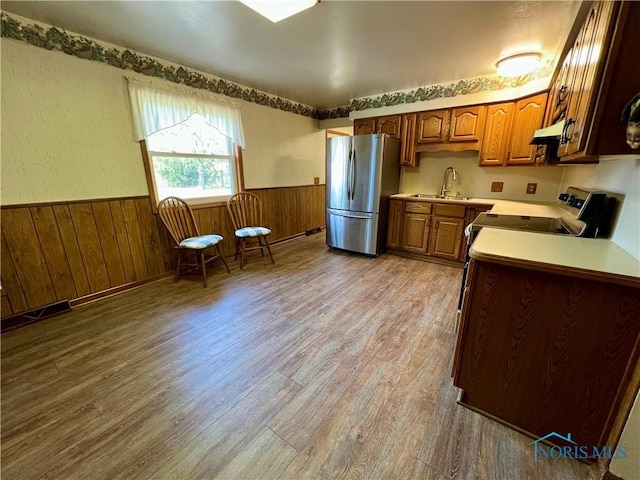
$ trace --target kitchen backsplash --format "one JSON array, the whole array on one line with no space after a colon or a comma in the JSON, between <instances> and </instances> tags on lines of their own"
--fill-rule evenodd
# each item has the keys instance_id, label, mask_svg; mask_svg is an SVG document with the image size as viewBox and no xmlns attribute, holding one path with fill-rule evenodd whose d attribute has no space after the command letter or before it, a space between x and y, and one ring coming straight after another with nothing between
<instances>
[{"instance_id":1,"label":"kitchen backsplash","mask_svg":"<svg viewBox=\"0 0 640 480\"><path fill-rule=\"evenodd\" d=\"M455 167L459 174L458 180L451 182L451 190L454 194L458 192L465 196L475 197L509 199L538 202L554 202L558 195L564 169L560 167L478 167L478 152L471 152L447 152L422 154L419 168L402 168L400 188L401 193L439 193L443 178L444 170L449 166ZM491 182L503 182L503 192L491 192ZM526 190L529 183L536 183L536 194L527 194Z\"/></svg>"},{"instance_id":2,"label":"kitchen backsplash","mask_svg":"<svg viewBox=\"0 0 640 480\"><path fill-rule=\"evenodd\" d=\"M636 258L640 259L640 155L632 156L601 158L598 165L578 165L566 167L562 184L563 190L570 186L579 186L604 190L618 195L622 203L618 208L618 215L613 230L611 240Z\"/></svg>"}]
</instances>

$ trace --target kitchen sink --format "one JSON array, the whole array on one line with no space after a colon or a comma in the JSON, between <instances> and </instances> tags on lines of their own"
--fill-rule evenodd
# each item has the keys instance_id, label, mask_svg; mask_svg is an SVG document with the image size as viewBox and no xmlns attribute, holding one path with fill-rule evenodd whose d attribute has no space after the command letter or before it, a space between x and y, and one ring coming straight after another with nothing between
<instances>
[{"instance_id":1,"label":"kitchen sink","mask_svg":"<svg viewBox=\"0 0 640 480\"><path fill-rule=\"evenodd\" d=\"M471 198L469 197L450 195L427 194L415 194L411 196L415 198L428 199L435 199L458 200L468 200Z\"/></svg>"}]
</instances>

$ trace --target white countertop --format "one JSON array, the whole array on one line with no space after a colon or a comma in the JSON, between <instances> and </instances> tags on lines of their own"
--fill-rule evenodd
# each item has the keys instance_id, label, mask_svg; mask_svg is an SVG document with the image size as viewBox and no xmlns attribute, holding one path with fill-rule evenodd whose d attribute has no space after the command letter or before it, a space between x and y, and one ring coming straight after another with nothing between
<instances>
[{"instance_id":1,"label":"white countertop","mask_svg":"<svg viewBox=\"0 0 640 480\"><path fill-rule=\"evenodd\" d=\"M482 228L470 249L470 256L479 260L509 260L519 264L527 263L548 266L578 272L593 272L624 277L628 277L632 280L640 280L640 262L608 239L596 239L493 228Z\"/></svg>"},{"instance_id":2,"label":"white countertop","mask_svg":"<svg viewBox=\"0 0 640 480\"><path fill-rule=\"evenodd\" d=\"M454 199L455 198L445 199L421 198L415 198L413 193L392 194L390 198L407 199L407 200L432 203L451 203L467 205L491 205L491 213L512 215L539 216L557 218L561 216L562 211L555 203L551 202L545 203L541 202L535 203L531 203L522 201L495 199L472 197L466 200Z\"/></svg>"}]
</instances>

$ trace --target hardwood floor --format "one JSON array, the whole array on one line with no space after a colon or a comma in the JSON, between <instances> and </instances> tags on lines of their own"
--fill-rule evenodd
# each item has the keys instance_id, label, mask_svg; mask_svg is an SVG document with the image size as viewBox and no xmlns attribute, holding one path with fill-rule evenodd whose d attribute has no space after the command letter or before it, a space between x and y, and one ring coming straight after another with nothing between
<instances>
[{"instance_id":1,"label":"hardwood floor","mask_svg":"<svg viewBox=\"0 0 640 480\"><path fill-rule=\"evenodd\" d=\"M594 479L586 465L570 460L534 461L529 438L457 405L450 372L454 342L454 318L462 270L388 255L373 259L326 249L323 234L298 239L274 247L275 266L265 257L250 256L241 274L237 262L231 262L232 275L219 268L210 268L209 287L203 290L199 276L186 276L176 284L169 279L79 308L66 314L2 335L2 479L168 479L172 478L283 479L321 478L382 479Z\"/></svg>"}]
</instances>

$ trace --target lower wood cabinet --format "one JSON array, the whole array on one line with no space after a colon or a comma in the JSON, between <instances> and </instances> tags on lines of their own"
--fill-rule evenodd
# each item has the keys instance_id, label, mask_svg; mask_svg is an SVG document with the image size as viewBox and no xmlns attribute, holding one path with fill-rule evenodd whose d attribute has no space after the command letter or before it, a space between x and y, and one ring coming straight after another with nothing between
<instances>
[{"instance_id":1,"label":"lower wood cabinet","mask_svg":"<svg viewBox=\"0 0 640 480\"><path fill-rule=\"evenodd\" d=\"M553 432L571 433L575 444L602 447L617 443L616 429L621 429L617 416L624 415L624 405L629 408L637 391L632 375L639 367L640 319L640 286L629 282L618 283L607 274L573 276L573 271L534 264L529 267L520 261L515 262L472 259L469 267L453 366L454 384L463 390L461 400L463 404L528 433L534 438Z\"/></svg>"},{"instance_id":2,"label":"lower wood cabinet","mask_svg":"<svg viewBox=\"0 0 640 480\"><path fill-rule=\"evenodd\" d=\"M430 254L434 256L455 260L461 260L463 237L465 222L464 218L453 218L434 216L433 218L432 229L430 237Z\"/></svg>"},{"instance_id":3,"label":"lower wood cabinet","mask_svg":"<svg viewBox=\"0 0 640 480\"><path fill-rule=\"evenodd\" d=\"M429 242L429 231L431 216L417 213L405 213L403 221L402 240L401 248L406 251L411 252L425 254L428 252Z\"/></svg>"},{"instance_id":4,"label":"lower wood cabinet","mask_svg":"<svg viewBox=\"0 0 640 480\"><path fill-rule=\"evenodd\" d=\"M406 202L402 224L402 235L400 248L404 251L421 254L427 254L429 246L429 232L431 220L431 216L432 204L423 202Z\"/></svg>"},{"instance_id":5,"label":"lower wood cabinet","mask_svg":"<svg viewBox=\"0 0 640 480\"><path fill-rule=\"evenodd\" d=\"M400 248L402 237L402 225L404 210L404 201L391 199L389 203L389 216L388 220L387 243L387 248Z\"/></svg>"},{"instance_id":6,"label":"lower wood cabinet","mask_svg":"<svg viewBox=\"0 0 640 480\"><path fill-rule=\"evenodd\" d=\"M491 208L491 205L462 205L458 204L416 201L401 199L390 199L387 238L387 247L396 253L405 252L416 258L447 260L443 263L461 265L466 256L464 228L473 221L478 213Z\"/></svg>"}]
</instances>

